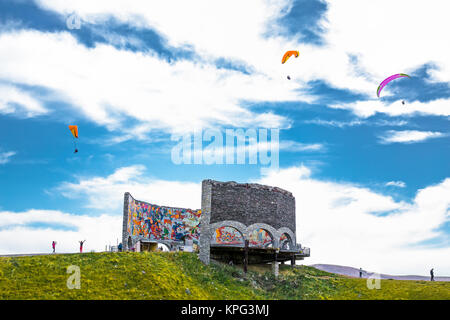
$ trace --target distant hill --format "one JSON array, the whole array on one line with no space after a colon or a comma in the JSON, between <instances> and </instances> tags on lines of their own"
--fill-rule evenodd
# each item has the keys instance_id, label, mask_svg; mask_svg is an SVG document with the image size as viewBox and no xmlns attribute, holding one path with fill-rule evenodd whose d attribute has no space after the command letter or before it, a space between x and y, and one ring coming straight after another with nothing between
<instances>
[{"instance_id":1,"label":"distant hill","mask_svg":"<svg viewBox=\"0 0 450 320\"><path fill-rule=\"evenodd\" d=\"M211 265L207 266L200 261L196 253L182 252L101 252L103 253L58 254L0 257L0 300L20 299L28 300L37 299L48 300L75 299L98 300L110 299L115 300L182 300L186 299L203 300L253 300L268 299L283 300L344 299L351 300L392 299L450 299L450 282L381 280L381 289L369 289L366 279L352 278L323 271L313 267L301 265L293 267L289 265L280 265L280 272L277 279L272 272L270 265L250 265L248 273L244 274L241 266L224 264L212 261ZM67 268L78 267L81 276L79 289L69 289L67 284L71 274Z\"/></svg>"},{"instance_id":2,"label":"distant hill","mask_svg":"<svg viewBox=\"0 0 450 320\"><path fill-rule=\"evenodd\" d=\"M336 265L326 264L315 264L310 266L318 269L324 271L328 272L352 277L359 278L359 268L355 268L353 267ZM429 281L431 277L412 275L396 275L380 274L381 279L406 280L425 281ZM450 277L438 277L435 272L435 281L450 281ZM370 277L373 273L372 271L367 271L363 269L363 273L362 277L366 278Z\"/></svg>"}]
</instances>

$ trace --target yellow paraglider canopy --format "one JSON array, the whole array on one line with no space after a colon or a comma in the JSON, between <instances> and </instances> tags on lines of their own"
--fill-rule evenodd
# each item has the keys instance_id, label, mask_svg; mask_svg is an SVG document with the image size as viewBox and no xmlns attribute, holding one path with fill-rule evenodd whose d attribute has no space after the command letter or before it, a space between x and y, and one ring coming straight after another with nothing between
<instances>
[{"instance_id":1,"label":"yellow paraglider canopy","mask_svg":"<svg viewBox=\"0 0 450 320\"><path fill-rule=\"evenodd\" d=\"M293 50L289 51L287 51L283 56L282 60L282 64L283 64L293 55L297 58L299 55L299 51Z\"/></svg>"},{"instance_id":2,"label":"yellow paraglider canopy","mask_svg":"<svg viewBox=\"0 0 450 320\"><path fill-rule=\"evenodd\" d=\"M74 138L78 139L78 127L75 125L69 125L69 128L71 132L74 137ZM74 153L77 153L78 151L76 144L76 139L75 141L74 139L75 149Z\"/></svg>"},{"instance_id":3,"label":"yellow paraglider canopy","mask_svg":"<svg viewBox=\"0 0 450 320\"><path fill-rule=\"evenodd\" d=\"M78 138L78 127L75 125L69 125L69 128L75 138Z\"/></svg>"}]
</instances>

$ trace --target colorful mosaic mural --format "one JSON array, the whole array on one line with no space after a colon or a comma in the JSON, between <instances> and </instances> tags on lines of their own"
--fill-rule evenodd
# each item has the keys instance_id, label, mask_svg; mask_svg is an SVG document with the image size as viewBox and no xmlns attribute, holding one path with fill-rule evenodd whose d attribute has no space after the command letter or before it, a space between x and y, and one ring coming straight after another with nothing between
<instances>
[{"instance_id":1,"label":"colorful mosaic mural","mask_svg":"<svg viewBox=\"0 0 450 320\"><path fill-rule=\"evenodd\" d=\"M291 243L291 241L289 237L284 232L280 238L280 245L281 249L290 249Z\"/></svg>"},{"instance_id":2,"label":"colorful mosaic mural","mask_svg":"<svg viewBox=\"0 0 450 320\"><path fill-rule=\"evenodd\" d=\"M244 243L242 236L239 231L234 228L230 227L222 227L215 230L215 235L210 242L213 244L236 245L243 245ZM253 247L265 247L269 246L272 242L272 238L267 231L263 229L258 229L249 234L249 245Z\"/></svg>"},{"instance_id":3,"label":"colorful mosaic mural","mask_svg":"<svg viewBox=\"0 0 450 320\"><path fill-rule=\"evenodd\" d=\"M243 245L244 241L242 236L235 228L229 227L222 227L215 230L215 236L211 239L211 243L214 244L237 245Z\"/></svg>"},{"instance_id":4,"label":"colorful mosaic mural","mask_svg":"<svg viewBox=\"0 0 450 320\"><path fill-rule=\"evenodd\" d=\"M201 210L195 210L179 208L173 208L155 205L135 200L130 197L128 208L128 224L127 222L128 233L134 236L141 236L153 240L173 240L182 241L186 239L192 239L194 243L198 243L199 239L199 230Z\"/></svg>"},{"instance_id":5,"label":"colorful mosaic mural","mask_svg":"<svg viewBox=\"0 0 450 320\"><path fill-rule=\"evenodd\" d=\"M260 230L255 230L251 233L249 235L249 246L254 247L270 247L273 241L270 235L267 231L263 229L258 229Z\"/></svg>"}]
</instances>

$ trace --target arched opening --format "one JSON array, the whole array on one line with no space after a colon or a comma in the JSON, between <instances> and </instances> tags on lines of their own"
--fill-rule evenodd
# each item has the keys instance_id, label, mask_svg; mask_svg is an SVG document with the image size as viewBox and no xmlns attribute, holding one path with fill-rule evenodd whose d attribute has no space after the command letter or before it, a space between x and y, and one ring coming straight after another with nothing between
<instances>
[{"instance_id":1,"label":"arched opening","mask_svg":"<svg viewBox=\"0 0 450 320\"><path fill-rule=\"evenodd\" d=\"M280 238L280 249L283 250L293 250L293 243L291 238L289 234L285 233L283 233Z\"/></svg>"},{"instance_id":2,"label":"arched opening","mask_svg":"<svg viewBox=\"0 0 450 320\"><path fill-rule=\"evenodd\" d=\"M249 240L249 245L250 247L263 248L272 248L274 245L274 240L271 234L271 233L264 229L260 228L259 229L255 229L251 232L248 234Z\"/></svg>"},{"instance_id":3,"label":"arched opening","mask_svg":"<svg viewBox=\"0 0 450 320\"><path fill-rule=\"evenodd\" d=\"M240 231L233 227L227 226L216 228L212 235L211 240L211 245L220 245L239 246L243 246L244 244L244 240L243 236Z\"/></svg>"},{"instance_id":4,"label":"arched opening","mask_svg":"<svg viewBox=\"0 0 450 320\"><path fill-rule=\"evenodd\" d=\"M158 243L158 245L157 246L159 251L163 251L166 252L170 251L170 250L169 246L164 243Z\"/></svg>"}]
</instances>

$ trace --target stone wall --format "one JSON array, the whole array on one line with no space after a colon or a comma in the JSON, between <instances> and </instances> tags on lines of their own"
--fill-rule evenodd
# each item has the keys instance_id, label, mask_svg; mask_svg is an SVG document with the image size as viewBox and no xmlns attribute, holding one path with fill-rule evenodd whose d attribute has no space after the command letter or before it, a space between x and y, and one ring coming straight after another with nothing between
<instances>
[{"instance_id":1,"label":"stone wall","mask_svg":"<svg viewBox=\"0 0 450 320\"><path fill-rule=\"evenodd\" d=\"M124 200L123 219L123 224L122 243L122 250L125 251L130 250L130 248L128 246L128 239L129 235L127 231L128 215L128 205L129 197L131 197L130 193L126 192L124 195Z\"/></svg>"},{"instance_id":2,"label":"stone wall","mask_svg":"<svg viewBox=\"0 0 450 320\"><path fill-rule=\"evenodd\" d=\"M203 183L211 186L211 194L210 205L212 214L209 223L214 223L226 220L231 220L240 222L248 226L257 223L265 223L277 229L283 227L288 227L295 231L296 218L295 220L295 199L291 193L282 189L258 184L239 184L235 182L221 182L210 180L204 180Z\"/></svg>"}]
</instances>

